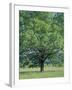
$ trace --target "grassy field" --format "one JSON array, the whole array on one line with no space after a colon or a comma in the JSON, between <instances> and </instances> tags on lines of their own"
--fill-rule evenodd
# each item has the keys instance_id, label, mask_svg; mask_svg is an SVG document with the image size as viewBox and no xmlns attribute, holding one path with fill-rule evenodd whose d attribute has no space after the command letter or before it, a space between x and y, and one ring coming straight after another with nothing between
<instances>
[{"instance_id":1,"label":"grassy field","mask_svg":"<svg viewBox=\"0 0 72 90\"><path fill-rule=\"evenodd\" d=\"M44 68L44 72L40 72L40 68L39 67L35 68L20 68L19 73L19 79L26 79L39 78L43 78L56 77L63 77L64 75L64 68L62 67L49 67L45 66Z\"/></svg>"}]
</instances>

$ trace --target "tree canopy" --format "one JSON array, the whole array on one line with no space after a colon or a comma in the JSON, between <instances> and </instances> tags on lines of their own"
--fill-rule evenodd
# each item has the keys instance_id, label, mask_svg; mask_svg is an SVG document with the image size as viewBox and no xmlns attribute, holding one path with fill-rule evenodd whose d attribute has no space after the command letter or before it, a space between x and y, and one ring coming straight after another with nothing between
<instances>
[{"instance_id":1,"label":"tree canopy","mask_svg":"<svg viewBox=\"0 0 72 90\"><path fill-rule=\"evenodd\" d=\"M42 71L43 71L44 65L44 63L46 59L50 59L52 63L53 62L54 64L54 59L57 63L57 59L58 61L61 55L60 63L61 62L62 64L64 60L63 59L64 55L63 57L64 47L64 14L60 12L61 13L57 12L47 12L31 11L26 11L20 10L19 13L19 57L20 63L24 63L26 66L26 62L28 64L33 63L35 67L35 65L36 65L40 66L41 70Z\"/></svg>"}]
</instances>

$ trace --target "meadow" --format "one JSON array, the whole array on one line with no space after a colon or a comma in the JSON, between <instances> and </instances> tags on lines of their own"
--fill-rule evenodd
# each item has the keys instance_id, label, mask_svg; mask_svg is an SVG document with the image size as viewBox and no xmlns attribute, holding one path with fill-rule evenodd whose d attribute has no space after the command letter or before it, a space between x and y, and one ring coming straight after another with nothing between
<instances>
[{"instance_id":1,"label":"meadow","mask_svg":"<svg viewBox=\"0 0 72 90\"><path fill-rule=\"evenodd\" d=\"M64 77L64 68L62 67L50 67L46 66L45 65L44 70L43 72L40 72L40 68L39 67L33 68L20 68L19 73L19 79L26 79L39 78L50 78L51 76L51 78L55 77L53 78L58 77Z\"/></svg>"}]
</instances>

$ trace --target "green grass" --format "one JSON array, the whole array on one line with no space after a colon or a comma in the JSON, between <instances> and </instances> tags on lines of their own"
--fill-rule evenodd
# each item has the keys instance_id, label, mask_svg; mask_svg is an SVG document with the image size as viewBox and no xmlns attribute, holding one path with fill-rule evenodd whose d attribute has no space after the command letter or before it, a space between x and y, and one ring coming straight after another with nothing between
<instances>
[{"instance_id":1,"label":"green grass","mask_svg":"<svg viewBox=\"0 0 72 90\"><path fill-rule=\"evenodd\" d=\"M49 67L45 66L44 69L44 71L42 72L40 72L40 68L39 67L35 68L20 68L19 75L19 79L26 79L39 78L43 78L56 77L63 77L64 75L64 68L62 67Z\"/></svg>"}]
</instances>

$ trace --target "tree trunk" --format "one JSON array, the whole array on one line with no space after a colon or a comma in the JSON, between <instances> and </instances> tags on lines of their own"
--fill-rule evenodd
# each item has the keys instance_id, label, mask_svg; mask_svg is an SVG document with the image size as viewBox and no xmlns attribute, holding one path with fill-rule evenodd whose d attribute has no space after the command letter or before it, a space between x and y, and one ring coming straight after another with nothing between
<instances>
[{"instance_id":1,"label":"tree trunk","mask_svg":"<svg viewBox=\"0 0 72 90\"><path fill-rule=\"evenodd\" d=\"M44 70L44 61L41 60L40 65L40 72L43 72Z\"/></svg>"}]
</instances>

